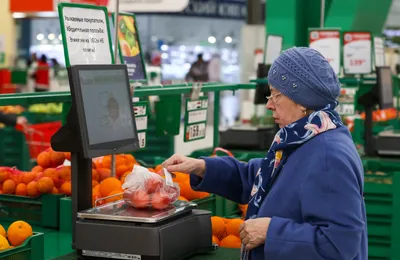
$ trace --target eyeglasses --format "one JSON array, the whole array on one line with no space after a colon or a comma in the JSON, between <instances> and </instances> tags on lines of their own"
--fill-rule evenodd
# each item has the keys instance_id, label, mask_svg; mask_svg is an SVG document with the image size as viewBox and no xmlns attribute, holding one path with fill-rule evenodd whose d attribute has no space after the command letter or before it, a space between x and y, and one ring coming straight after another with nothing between
<instances>
[{"instance_id":1,"label":"eyeglasses","mask_svg":"<svg viewBox=\"0 0 400 260\"><path fill-rule=\"evenodd\" d=\"M271 102L276 103L277 99L277 97L278 97L283 93L274 93L276 94L271 94L271 95L266 97L268 101L273 101Z\"/></svg>"}]
</instances>

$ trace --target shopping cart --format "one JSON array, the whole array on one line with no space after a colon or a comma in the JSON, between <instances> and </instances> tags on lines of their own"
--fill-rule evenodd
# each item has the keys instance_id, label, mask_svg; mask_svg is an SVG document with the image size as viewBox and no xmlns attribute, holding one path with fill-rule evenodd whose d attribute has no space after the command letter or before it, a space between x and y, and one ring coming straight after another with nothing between
<instances>
[{"instance_id":1,"label":"shopping cart","mask_svg":"<svg viewBox=\"0 0 400 260\"><path fill-rule=\"evenodd\" d=\"M34 160L41 152L45 150L51 146L51 139L52 135L56 133L62 126L61 121L57 121L53 122L50 122L37 124L33 124L26 127L23 131L25 135L27 145L29 146L29 150L30 158Z\"/></svg>"}]
</instances>

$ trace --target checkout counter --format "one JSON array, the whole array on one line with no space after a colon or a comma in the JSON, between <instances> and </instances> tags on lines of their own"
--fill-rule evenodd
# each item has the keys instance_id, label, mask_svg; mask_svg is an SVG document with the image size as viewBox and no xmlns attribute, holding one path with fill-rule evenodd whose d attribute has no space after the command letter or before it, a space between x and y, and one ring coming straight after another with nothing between
<instances>
[{"instance_id":1,"label":"checkout counter","mask_svg":"<svg viewBox=\"0 0 400 260\"><path fill-rule=\"evenodd\" d=\"M71 152L72 212L72 248L77 252L63 259L114 259L171 260L191 259L192 255L211 252L218 248L212 244L211 212L196 209L197 205L191 202L177 201L166 210L136 210L121 200L92 208L92 158L106 155L136 151L139 146L127 69L126 65L76 65L68 68L69 79L71 90L72 105L68 115L66 123L51 139L52 148L57 151L66 151ZM239 259L239 253L235 251L235 259ZM99 241L98 237L106 238ZM228 256L220 259L230 259Z\"/></svg>"}]
</instances>

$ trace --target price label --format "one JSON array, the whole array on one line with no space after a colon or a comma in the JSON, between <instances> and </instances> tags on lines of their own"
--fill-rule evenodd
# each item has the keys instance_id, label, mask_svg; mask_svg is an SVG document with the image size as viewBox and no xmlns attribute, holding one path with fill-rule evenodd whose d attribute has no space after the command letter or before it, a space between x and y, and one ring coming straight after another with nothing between
<instances>
[{"instance_id":1,"label":"price label","mask_svg":"<svg viewBox=\"0 0 400 260\"><path fill-rule=\"evenodd\" d=\"M133 107L135 117L136 127L138 133L139 143L139 147L143 149L146 145L146 132L148 128L148 102L146 101L141 101L143 102L138 102L134 103L134 109Z\"/></svg>"},{"instance_id":2,"label":"price label","mask_svg":"<svg viewBox=\"0 0 400 260\"><path fill-rule=\"evenodd\" d=\"M185 123L184 130L185 128L184 142L188 142L205 138L206 134L207 115L208 103L208 97L201 97L197 100L192 100L188 99L186 102Z\"/></svg>"},{"instance_id":3,"label":"price label","mask_svg":"<svg viewBox=\"0 0 400 260\"><path fill-rule=\"evenodd\" d=\"M140 148L144 148L146 145L146 132L139 132L138 135L139 142L139 146Z\"/></svg>"},{"instance_id":4,"label":"price label","mask_svg":"<svg viewBox=\"0 0 400 260\"><path fill-rule=\"evenodd\" d=\"M354 115L355 113L355 108L354 104L339 104L336 109L337 112L341 115Z\"/></svg>"},{"instance_id":5,"label":"price label","mask_svg":"<svg viewBox=\"0 0 400 260\"><path fill-rule=\"evenodd\" d=\"M344 69L346 74L367 74L371 73L372 63L372 51L371 34L367 32L347 32L343 34L344 49L343 53L344 57Z\"/></svg>"},{"instance_id":6,"label":"price label","mask_svg":"<svg viewBox=\"0 0 400 260\"><path fill-rule=\"evenodd\" d=\"M205 138L206 132L206 124L204 123L199 123L201 124L196 124L187 126L186 131L187 140L195 140Z\"/></svg>"},{"instance_id":7,"label":"price label","mask_svg":"<svg viewBox=\"0 0 400 260\"><path fill-rule=\"evenodd\" d=\"M326 58L332 67L336 74L339 74L340 70L340 62L341 64L340 55L340 30L334 30L328 29L326 30L313 30L309 32L309 47L318 51Z\"/></svg>"}]
</instances>

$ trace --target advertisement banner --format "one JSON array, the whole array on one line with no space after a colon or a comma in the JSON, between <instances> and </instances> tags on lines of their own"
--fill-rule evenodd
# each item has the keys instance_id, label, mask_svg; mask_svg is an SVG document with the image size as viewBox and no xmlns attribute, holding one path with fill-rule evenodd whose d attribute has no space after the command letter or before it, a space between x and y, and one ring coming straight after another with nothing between
<instances>
[{"instance_id":1,"label":"advertisement banner","mask_svg":"<svg viewBox=\"0 0 400 260\"><path fill-rule=\"evenodd\" d=\"M341 63L340 56L340 30L309 30L309 47L321 53L328 61L337 75L340 73L340 67Z\"/></svg>"},{"instance_id":2,"label":"advertisement banner","mask_svg":"<svg viewBox=\"0 0 400 260\"><path fill-rule=\"evenodd\" d=\"M118 30L119 51L120 61L127 65L128 71L129 80L133 82L136 81L146 81L147 77L140 41L139 32L137 26L135 15L133 14L120 13L118 16L118 25L116 29ZM116 16L114 12L113 17Z\"/></svg>"},{"instance_id":3,"label":"advertisement banner","mask_svg":"<svg viewBox=\"0 0 400 260\"><path fill-rule=\"evenodd\" d=\"M344 74L367 74L371 73L372 63L372 51L371 34L368 32L345 32L343 35L343 40L344 48L343 52L344 64Z\"/></svg>"}]
</instances>

